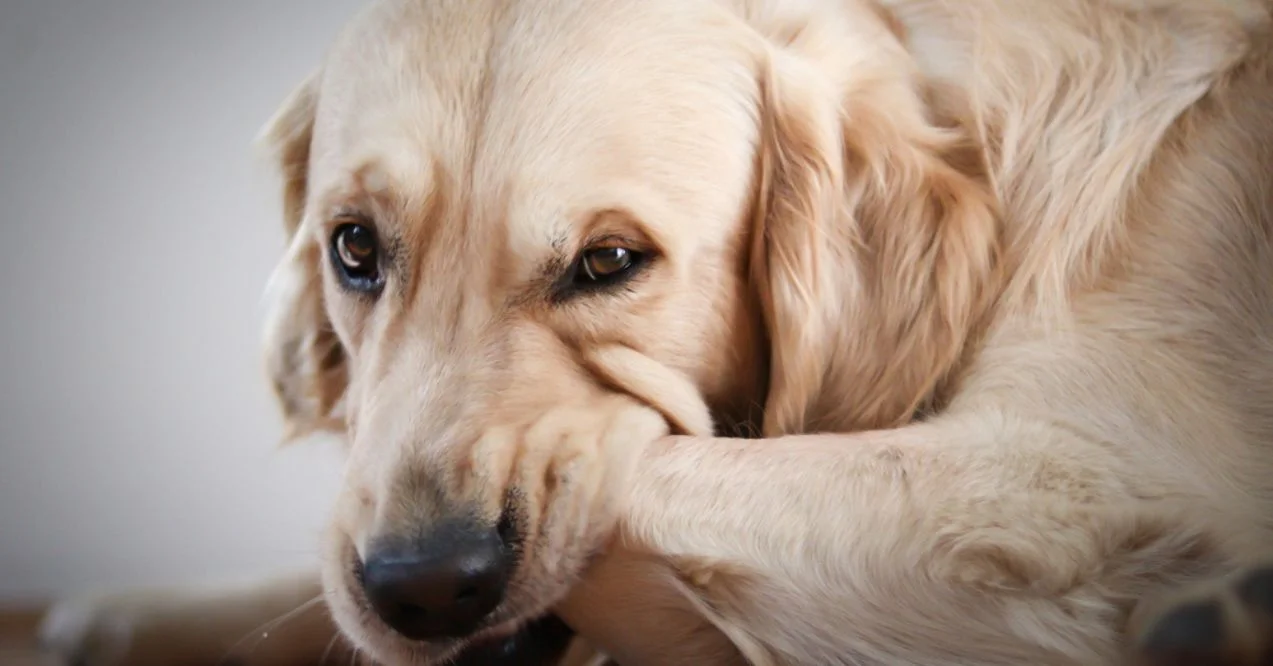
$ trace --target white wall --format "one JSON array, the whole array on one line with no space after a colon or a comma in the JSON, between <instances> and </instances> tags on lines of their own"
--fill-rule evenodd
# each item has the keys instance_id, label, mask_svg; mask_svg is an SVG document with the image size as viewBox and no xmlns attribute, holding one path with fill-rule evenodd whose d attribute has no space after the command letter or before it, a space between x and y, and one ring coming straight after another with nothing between
<instances>
[{"instance_id":1,"label":"white wall","mask_svg":"<svg viewBox=\"0 0 1273 666\"><path fill-rule=\"evenodd\" d=\"M283 244L274 174L250 142L285 95L315 65L337 30L362 3L357 0L11 0L0 4L0 379L0 601L76 592L89 587L175 582L190 578L249 575L313 561L338 474L338 452L330 441L281 450L274 446L282 429L259 361L260 293Z\"/></svg>"}]
</instances>

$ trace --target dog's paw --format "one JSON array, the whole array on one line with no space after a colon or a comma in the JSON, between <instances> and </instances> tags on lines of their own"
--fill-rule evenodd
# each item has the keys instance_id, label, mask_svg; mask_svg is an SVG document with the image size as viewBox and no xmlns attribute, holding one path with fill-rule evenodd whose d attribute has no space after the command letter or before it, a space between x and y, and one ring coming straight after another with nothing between
<instances>
[{"instance_id":1,"label":"dog's paw","mask_svg":"<svg viewBox=\"0 0 1273 666\"><path fill-rule=\"evenodd\" d=\"M468 468L473 470L468 496L504 496L511 542L519 555L519 571L507 612L535 614L562 597L593 555L604 549L614 533L627 500L636 461L651 443L671 432L663 415L624 396L607 396L543 413L521 427L495 429L485 434L474 449Z\"/></svg>"},{"instance_id":2,"label":"dog's paw","mask_svg":"<svg viewBox=\"0 0 1273 666\"><path fill-rule=\"evenodd\" d=\"M1142 616L1133 635L1136 663L1141 666L1273 666L1273 563L1243 569L1229 576L1190 587L1156 605Z\"/></svg>"},{"instance_id":3,"label":"dog's paw","mask_svg":"<svg viewBox=\"0 0 1273 666\"><path fill-rule=\"evenodd\" d=\"M595 403L584 409L558 410L542 416L523 436L521 454L513 474L515 487L525 497L534 499L528 505L532 528L526 543L550 575L559 574L556 565L596 550L614 528L626 497L631 471L641 451L650 443L668 434L670 428L662 415L647 407L633 403L625 398L613 398Z\"/></svg>"},{"instance_id":4,"label":"dog's paw","mask_svg":"<svg viewBox=\"0 0 1273 666\"><path fill-rule=\"evenodd\" d=\"M54 606L45 616L40 626L38 638L41 648L58 662L70 666L129 666L127 659L133 639L135 625L129 609L112 607L108 599L81 598L68 600Z\"/></svg>"}]
</instances>

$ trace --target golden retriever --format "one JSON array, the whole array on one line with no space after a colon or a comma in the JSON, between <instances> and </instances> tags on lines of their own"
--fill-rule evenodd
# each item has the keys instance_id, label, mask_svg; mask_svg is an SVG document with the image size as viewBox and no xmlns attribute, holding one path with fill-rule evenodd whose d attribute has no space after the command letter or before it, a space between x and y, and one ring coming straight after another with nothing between
<instances>
[{"instance_id":1,"label":"golden retriever","mask_svg":"<svg viewBox=\"0 0 1273 666\"><path fill-rule=\"evenodd\" d=\"M48 620L49 642L92 665L210 664L227 654L265 663L260 651L233 649L243 633L321 592L341 633L363 654L382 664L480 663L547 634L552 654L508 663L551 661L572 629L621 664L970 664L1267 663L1273 650L1273 568L1261 566L1273 541L1273 44L1269 0L384 0L362 13L267 129L283 172L289 247L273 283L268 364L293 436L329 429L348 435L347 478L335 511L321 575L217 596L163 593L63 607ZM321 619L291 637L278 622L272 659L318 659L329 628Z\"/></svg>"}]
</instances>

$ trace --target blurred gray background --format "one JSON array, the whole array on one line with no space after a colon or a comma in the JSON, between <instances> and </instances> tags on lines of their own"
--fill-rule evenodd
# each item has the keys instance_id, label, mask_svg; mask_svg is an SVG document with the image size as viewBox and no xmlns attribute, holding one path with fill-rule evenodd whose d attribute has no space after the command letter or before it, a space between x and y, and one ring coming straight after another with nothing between
<instances>
[{"instance_id":1,"label":"blurred gray background","mask_svg":"<svg viewBox=\"0 0 1273 666\"><path fill-rule=\"evenodd\" d=\"M250 576L313 562L339 473L336 443L319 440L280 450L281 425L260 363L261 289L284 245L274 173L251 141L287 93L315 66L338 29L362 3L357 0L5 0L0 3L0 223L4 251L0 267L0 602L42 599L96 588Z\"/></svg>"}]
</instances>

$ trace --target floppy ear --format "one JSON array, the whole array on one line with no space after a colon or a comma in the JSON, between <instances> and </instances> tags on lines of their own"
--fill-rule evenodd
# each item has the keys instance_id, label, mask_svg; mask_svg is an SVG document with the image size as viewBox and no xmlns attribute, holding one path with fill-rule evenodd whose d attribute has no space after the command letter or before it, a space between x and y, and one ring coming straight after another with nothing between
<instances>
[{"instance_id":1,"label":"floppy ear","mask_svg":"<svg viewBox=\"0 0 1273 666\"><path fill-rule=\"evenodd\" d=\"M770 346L768 389L762 433L767 437L803 431L812 405L821 391L829 354L829 309L825 300L834 298L834 272L828 265L833 244L823 235L844 219L838 106L826 103L830 93L819 89L819 80L798 62L778 52L770 54L759 79L761 111L757 195L751 241L749 278L758 299Z\"/></svg>"},{"instance_id":2,"label":"floppy ear","mask_svg":"<svg viewBox=\"0 0 1273 666\"><path fill-rule=\"evenodd\" d=\"M270 149L283 182L282 212L289 241L285 255L271 277L266 292L269 309L264 337L266 366L285 419L285 440L289 441L316 431L343 432L344 423L339 411L348 380L345 352L327 317L320 274L321 249L301 228L306 204L310 151L317 101L319 74L314 72L291 94L262 131L261 142Z\"/></svg>"},{"instance_id":3,"label":"floppy ear","mask_svg":"<svg viewBox=\"0 0 1273 666\"><path fill-rule=\"evenodd\" d=\"M846 67L847 82L824 75L813 62L777 49L771 50L761 77L762 128L758 203L752 237L751 276L770 341L770 373L763 431L766 436L821 430L836 431L890 427L912 419L935 399L960 363L994 292L999 234L998 219L980 151L959 128L933 126L904 59L881 57L879 69L866 72L868 57Z\"/></svg>"}]
</instances>

